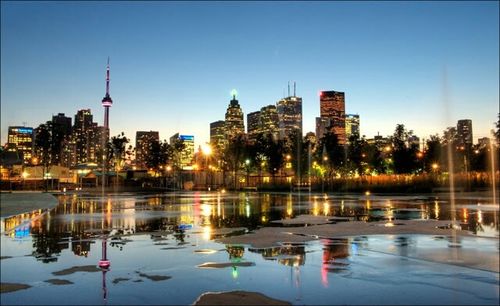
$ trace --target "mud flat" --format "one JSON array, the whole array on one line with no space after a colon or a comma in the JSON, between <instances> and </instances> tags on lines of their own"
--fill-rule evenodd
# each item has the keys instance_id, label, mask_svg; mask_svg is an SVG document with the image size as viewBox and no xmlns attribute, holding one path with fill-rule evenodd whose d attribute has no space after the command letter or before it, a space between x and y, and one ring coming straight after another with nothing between
<instances>
[{"instance_id":1,"label":"mud flat","mask_svg":"<svg viewBox=\"0 0 500 306\"><path fill-rule=\"evenodd\" d=\"M60 271L52 272L53 275L67 275L72 274L78 272L99 272L102 270L93 265L88 265L86 266L76 266L66 269Z\"/></svg>"},{"instance_id":2,"label":"mud flat","mask_svg":"<svg viewBox=\"0 0 500 306\"><path fill-rule=\"evenodd\" d=\"M34 211L40 209L50 209L56 207L58 204L58 199L51 194L47 193L35 192L14 192L12 193L0 193L0 217L6 217L20 214Z\"/></svg>"},{"instance_id":3,"label":"mud flat","mask_svg":"<svg viewBox=\"0 0 500 306\"><path fill-rule=\"evenodd\" d=\"M30 285L17 283L0 283L0 293L7 293L16 291L21 290L27 289L31 287Z\"/></svg>"},{"instance_id":4,"label":"mud flat","mask_svg":"<svg viewBox=\"0 0 500 306\"><path fill-rule=\"evenodd\" d=\"M386 221L374 222L355 221L330 224L311 225L304 227L265 227L244 235L220 238L216 241L226 244L246 244L256 248L261 248L277 246L285 242L300 243L315 240L322 238L337 238L364 235L418 234L431 235L451 235L451 229L444 229L439 227L446 227L452 222L448 220L398 220L391 223ZM464 230L454 230L458 236L475 236Z\"/></svg>"},{"instance_id":5,"label":"mud flat","mask_svg":"<svg viewBox=\"0 0 500 306\"><path fill-rule=\"evenodd\" d=\"M193 305L292 305L288 302L270 298L262 294L254 292L237 291L228 292L214 293L210 292L202 294L195 302Z\"/></svg>"}]
</instances>

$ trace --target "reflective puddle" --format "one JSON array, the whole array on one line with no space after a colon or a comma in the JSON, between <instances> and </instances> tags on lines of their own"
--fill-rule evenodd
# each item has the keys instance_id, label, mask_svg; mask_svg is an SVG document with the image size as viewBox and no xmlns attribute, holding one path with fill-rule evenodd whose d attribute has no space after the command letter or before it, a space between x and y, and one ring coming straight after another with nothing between
<instances>
[{"instance_id":1,"label":"reflective puddle","mask_svg":"<svg viewBox=\"0 0 500 306\"><path fill-rule=\"evenodd\" d=\"M183 193L163 196L141 195L112 195L105 198L89 196L62 196L60 205L49 213L28 223L21 223L9 229L8 220L3 220L6 230L1 239L1 283L28 285L19 290L0 294L1 304L192 304L202 293L235 290L253 291L295 304L497 304L499 296L498 258L499 247L498 236L498 210L488 209L487 199L469 200L455 212L463 224L469 224L474 217L477 237L453 239L454 247L450 247L452 237L416 235L370 235L313 241L308 243L286 243L270 248L255 248L245 245L226 245L214 242L214 238L245 233L261 226L278 226L271 221L307 214L370 220L370 208L384 208L393 216L399 212L399 218L432 218L445 219L450 216L445 203L434 199L421 200L396 198L370 199L351 197L324 198L305 195L300 197L286 194L248 194Z\"/></svg>"}]
</instances>

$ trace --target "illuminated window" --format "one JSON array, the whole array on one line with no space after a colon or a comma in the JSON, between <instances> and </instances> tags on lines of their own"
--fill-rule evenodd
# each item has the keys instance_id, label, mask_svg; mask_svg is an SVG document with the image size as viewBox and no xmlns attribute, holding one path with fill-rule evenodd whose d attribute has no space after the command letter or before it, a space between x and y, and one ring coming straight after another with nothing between
<instances>
[{"instance_id":1,"label":"illuminated window","mask_svg":"<svg viewBox=\"0 0 500 306\"><path fill-rule=\"evenodd\" d=\"M292 177L287 177L286 179L288 183L291 183L292 181Z\"/></svg>"},{"instance_id":2,"label":"illuminated window","mask_svg":"<svg viewBox=\"0 0 500 306\"><path fill-rule=\"evenodd\" d=\"M270 181L270 177L266 177L268 176L264 177L263 178L263 182L265 183L269 183Z\"/></svg>"},{"instance_id":3,"label":"illuminated window","mask_svg":"<svg viewBox=\"0 0 500 306\"><path fill-rule=\"evenodd\" d=\"M291 162L287 162L285 166L286 169L288 169L292 168L292 163Z\"/></svg>"}]
</instances>

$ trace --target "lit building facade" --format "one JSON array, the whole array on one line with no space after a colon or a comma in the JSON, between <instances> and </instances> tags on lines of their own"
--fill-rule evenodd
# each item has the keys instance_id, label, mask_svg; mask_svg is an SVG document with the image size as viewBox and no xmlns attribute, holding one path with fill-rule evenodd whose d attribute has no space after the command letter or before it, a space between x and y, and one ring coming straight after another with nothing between
<instances>
[{"instance_id":1,"label":"lit building facade","mask_svg":"<svg viewBox=\"0 0 500 306\"><path fill-rule=\"evenodd\" d=\"M63 150L63 146L64 142L70 138L72 133L72 121L71 117L66 117L64 113L59 113L52 117L51 126L50 125L51 133L51 165L65 165L62 158Z\"/></svg>"},{"instance_id":2,"label":"lit building facade","mask_svg":"<svg viewBox=\"0 0 500 306\"><path fill-rule=\"evenodd\" d=\"M472 146L473 142L472 120L468 119L461 119L463 120L458 120L457 125L457 134L458 140L460 145L468 146Z\"/></svg>"},{"instance_id":3,"label":"lit building facade","mask_svg":"<svg viewBox=\"0 0 500 306\"><path fill-rule=\"evenodd\" d=\"M261 131L261 113L260 111L256 111L247 114L247 132L248 140L251 141L255 141L257 136Z\"/></svg>"},{"instance_id":4,"label":"lit building facade","mask_svg":"<svg viewBox=\"0 0 500 306\"><path fill-rule=\"evenodd\" d=\"M135 165L142 169L146 168L146 160L150 150L149 150L151 143L159 141L159 131L136 131L136 148Z\"/></svg>"},{"instance_id":5,"label":"lit building facade","mask_svg":"<svg viewBox=\"0 0 500 306\"><path fill-rule=\"evenodd\" d=\"M220 152L224 149L226 144L225 131L225 121L221 120L210 123L210 143L212 147L212 148L216 148L216 150Z\"/></svg>"},{"instance_id":6,"label":"lit building facade","mask_svg":"<svg viewBox=\"0 0 500 306\"><path fill-rule=\"evenodd\" d=\"M321 140L326 132L328 130L329 130L331 124L331 120L330 118L316 117L316 136L318 140Z\"/></svg>"},{"instance_id":7,"label":"lit building facade","mask_svg":"<svg viewBox=\"0 0 500 306\"><path fill-rule=\"evenodd\" d=\"M181 159L180 157L181 164L181 168L184 169L191 167L193 162L195 150L194 140L194 136L192 135L180 135L179 138L184 144L184 148L181 153Z\"/></svg>"},{"instance_id":8,"label":"lit building facade","mask_svg":"<svg viewBox=\"0 0 500 306\"><path fill-rule=\"evenodd\" d=\"M32 127L16 126L9 126L8 131L8 144L9 150L16 150L20 153L22 153L24 163L27 164L30 162L33 152L33 145L34 135Z\"/></svg>"},{"instance_id":9,"label":"lit building facade","mask_svg":"<svg viewBox=\"0 0 500 306\"><path fill-rule=\"evenodd\" d=\"M346 143L347 142L349 142L349 138L353 135L357 135L359 139L360 133L360 119L358 114L346 114L345 119Z\"/></svg>"},{"instance_id":10,"label":"lit building facade","mask_svg":"<svg viewBox=\"0 0 500 306\"><path fill-rule=\"evenodd\" d=\"M276 106L274 105L267 105L269 106L262 107L260 111L260 128L262 133L268 133L272 134L275 139L279 136L279 118Z\"/></svg>"},{"instance_id":11,"label":"lit building facade","mask_svg":"<svg viewBox=\"0 0 500 306\"><path fill-rule=\"evenodd\" d=\"M233 96L227 109L225 116L225 127L226 139L229 140L237 136L245 133L244 123L243 112L236 97L236 93L233 91Z\"/></svg>"},{"instance_id":12,"label":"lit building facade","mask_svg":"<svg viewBox=\"0 0 500 306\"><path fill-rule=\"evenodd\" d=\"M290 135L294 130L298 130L300 135L302 135L302 98L294 96L289 96L278 101L276 107L279 120L279 135L280 139L284 139Z\"/></svg>"},{"instance_id":13,"label":"lit building facade","mask_svg":"<svg viewBox=\"0 0 500 306\"><path fill-rule=\"evenodd\" d=\"M344 92L330 91L322 91L320 94L320 118L330 118L330 131L337 135L340 144L342 145L346 143L345 118L345 96Z\"/></svg>"},{"instance_id":14,"label":"lit building facade","mask_svg":"<svg viewBox=\"0 0 500 306\"><path fill-rule=\"evenodd\" d=\"M93 121L93 116L90 109L83 109L79 110L75 116L73 128L73 138L75 145L75 158L71 158L78 164L93 162L95 157L95 148L92 146L95 145L95 128L96 126Z\"/></svg>"}]
</instances>

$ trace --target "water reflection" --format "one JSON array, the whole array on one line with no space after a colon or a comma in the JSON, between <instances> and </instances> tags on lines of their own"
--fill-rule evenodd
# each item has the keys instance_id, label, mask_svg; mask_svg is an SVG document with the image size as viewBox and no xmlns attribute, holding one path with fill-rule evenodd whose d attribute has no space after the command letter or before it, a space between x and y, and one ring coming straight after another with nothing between
<instances>
[{"instance_id":1,"label":"water reflection","mask_svg":"<svg viewBox=\"0 0 500 306\"><path fill-rule=\"evenodd\" d=\"M60 203L55 209L44 215L41 210L22 215L1 219L1 225L6 235L20 239L31 234L33 243L33 256L45 263L56 261L62 250L70 248L75 255L87 257L91 251L95 240L102 234L113 233L110 245L122 250L125 243L121 236L145 233L152 234L151 238L155 239L156 232L174 231L174 237L179 244L185 243L186 231L178 226L186 224L203 233L203 240L210 240L220 236L217 229L228 228L245 228L251 231L261 226L280 226L269 222L275 220L292 218L304 213L337 217L348 217L354 220L374 221L379 220L418 219L429 219L450 220L451 214L448 202L431 197L426 198L398 197L359 197L355 196L325 197L316 195L239 193L201 193L197 192L159 195L111 195L104 198L89 196L64 195L59 197ZM498 236L498 208L488 203L486 199L457 198L455 216L461 223L461 227L475 234L489 236ZM301 255L299 246L290 246L264 252L280 252L278 261L288 265L302 265L306 255ZM269 253L265 253L266 258L276 257ZM334 248L331 244L327 248Z\"/></svg>"}]
</instances>

